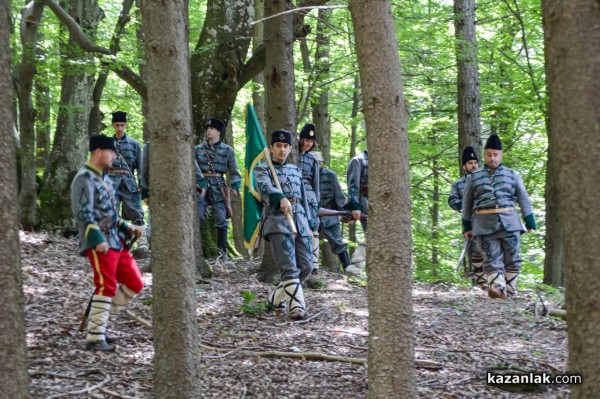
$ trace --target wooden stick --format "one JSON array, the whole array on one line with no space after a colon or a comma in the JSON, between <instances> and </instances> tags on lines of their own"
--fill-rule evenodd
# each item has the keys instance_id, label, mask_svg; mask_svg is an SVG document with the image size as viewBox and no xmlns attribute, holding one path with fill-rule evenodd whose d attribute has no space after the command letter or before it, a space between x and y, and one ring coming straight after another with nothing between
<instances>
[{"instance_id":1,"label":"wooden stick","mask_svg":"<svg viewBox=\"0 0 600 399\"><path fill-rule=\"evenodd\" d=\"M277 177L277 173L276 172L270 156L270 151L268 147L264 148L265 157L272 173L274 182L277 188L278 189L283 192L282 187L281 189L280 183ZM287 213L285 214L289 223L293 234L297 234L297 230L293 219L291 213Z\"/></svg>"},{"instance_id":2,"label":"wooden stick","mask_svg":"<svg viewBox=\"0 0 600 399\"><path fill-rule=\"evenodd\" d=\"M129 310L125 310L125 313L133 319L137 321L141 324L150 329L154 328L153 327L152 324Z\"/></svg>"},{"instance_id":3,"label":"wooden stick","mask_svg":"<svg viewBox=\"0 0 600 399\"><path fill-rule=\"evenodd\" d=\"M566 310L555 308L549 308L548 311L548 315L551 316L559 317L566 320L567 314Z\"/></svg>"}]
</instances>

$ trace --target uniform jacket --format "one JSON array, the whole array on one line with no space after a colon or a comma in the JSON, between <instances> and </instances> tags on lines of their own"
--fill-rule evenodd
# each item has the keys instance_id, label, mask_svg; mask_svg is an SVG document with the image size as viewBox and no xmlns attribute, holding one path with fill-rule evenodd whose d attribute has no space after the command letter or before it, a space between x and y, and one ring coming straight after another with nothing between
<instances>
[{"instance_id":1,"label":"uniform jacket","mask_svg":"<svg viewBox=\"0 0 600 399\"><path fill-rule=\"evenodd\" d=\"M77 173L71 185L71 194L72 210L79 232L79 253L83 256L85 251L92 249L102 242L108 242L109 247L116 250L124 249L121 239L127 231L128 224L119 217L114 199L115 191L110 179L104 172L87 162Z\"/></svg>"},{"instance_id":2,"label":"uniform jacket","mask_svg":"<svg viewBox=\"0 0 600 399\"><path fill-rule=\"evenodd\" d=\"M232 188L239 192L241 181L241 176L236 164L235 154L233 148L220 141L213 146L207 141L195 147L195 159L204 177L205 183L212 196L207 198L215 198L216 201L224 201L223 197L219 189L219 184L224 185L225 183L224 177L206 176L206 174L214 173L206 157L207 152L214 167L214 172L223 175L228 174Z\"/></svg>"},{"instance_id":3,"label":"uniform jacket","mask_svg":"<svg viewBox=\"0 0 600 399\"><path fill-rule=\"evenodd\" d=\"M505 167L501 164L494 173L485 165L473 173L467 176L464 193L462 215L464 232L472 230L474 236L488 235L495 233L500 225L508 232L525 232L516 210L499 213L485 214L475 214L475 210L514 207L517 202L520 207L526 223L526 228L536 228L531 206L526 190L521 177L516 171Z\"/></svg>"},{"instance_id":4,"label":"uniform jacket","mask_svg":"<svg viewBox=\"0 0 600 399\"><path fill-rule=\"evenodd\" d=\"M449 206L453 209L460 212L462 211L463 197L466 180L466 175L452 183L451 190L448 200Z\"/></svg>"},{"instance_id":5,"label":"uniform jacket","mask_svg":"<svg viewBox=\"0 0 600 399\"><path fill-rule=\"evenodd\" d=\"M307 199L310 209L310 218L313 226L318 224L318 210L320 206L320 177L318 161L311 152L306 152L304 153L300 153L299 166L301 170L305 188L307 193Z\"/></svg>"},{"instance_id":6,"label":"uniform jacket","mask_svg":"<svg viewBox=\"0 0 600 399\"><path fill-rule=\"evenodd\" d=\"M347 175L348 197L348 202L347 206L349 210L360 210L363 212L367 212L368 208L368 197L364 195L363 188L368 187L368 159L367 150L364 150L363 153L351 159L348 165L346 173Z\"/></svg>"},{"instance_id":7,"label":"uniform jacket","mask_svg":"<svg viewBox=\"0 0 600 399\"><path fill-rule=\"evenodd\" d=\"M346 197L343 192L336 173L326 168L322 167L320 169L320 190L321 206L324 208L341 211L343 210L346 203ZM339 224L339 216L326 216L324 217L320 217L321 221L325 227L334 224Z\"/></svg>"},{"instance_id":8,"label":"uniform jacket","mask_svg":"<svg viewBox=\"0 0 600 399\"><path fill-rule=\"evenodd\" d=\"M275 233L286 234L293 234L286 216L279 208L279 201L285 197L291 200L292 204L293 218L295 222L298 235L304 237L311 237L312 234L308 219L309 206L306 197L306 192L302 177L302 171L296 166L288 163L280 164L273 162L282 190L277 189L273 179L271 171L267 163L263 162L254 169L255 182L257 190L260 193L262 202L267 204L263 209L262 219L263 219L262 235L268 242L268 236Z\"/></svg>"},{"instance_id":9,"label":"uniform jacket","mask_svg":"<svg viewBox=\"0 0 600 399\"><path fill-rule=\"evenodd\" d=\"M142 178L142 150L140 144L135 140L126 135L125 135L119 140L115 137L117 144L117 157L110 169L116 169L129 170L132 174L109 174L110 177L116 190L123 188L132 193L137 192ZM134 175L136 169L138 178L137 185Z\"/></svg>"}]
</instances>

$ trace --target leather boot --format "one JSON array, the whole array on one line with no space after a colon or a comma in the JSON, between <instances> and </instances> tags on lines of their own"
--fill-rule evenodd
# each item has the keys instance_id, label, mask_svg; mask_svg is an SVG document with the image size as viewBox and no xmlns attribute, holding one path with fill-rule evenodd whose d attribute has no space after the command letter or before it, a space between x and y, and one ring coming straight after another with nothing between
<instances>
[{"instance_id":1,"label":"leather boot","mask_svg":"<svg viewBox=\"0 0 600 399\"><path fill-rule=\"evenodd\" d=\"M338 253L339 259L344 270L350 265L350 259L347 250L346 250L339 254Z\"/></svg>"},{"instance_id":2,"label":"leather boot","mask_svg":"<svg viewBox=\"0 0 600 399\"><path fill-rule=\"evenodd\" d=\"M225 228L218 228L217 231L217 238L218 258L225 259L227 259L227 231L228 231L227 227L223 227Z\"/></svg>"},{"instance_id":3,"label":"leather boot","mask_svg":"<svg viewBox=\"0 0 600 399\"><path fill-rule=\"evenodd\" d=\"M107 343L106 338L106 329L110 315L109 311L111 307L112 298L100 295L94 295L91 302L89 318L88 319L86 341L86 348L91 350L106 351L111 352L115 350L114 346Z\"/></svg>"}]
</instances>

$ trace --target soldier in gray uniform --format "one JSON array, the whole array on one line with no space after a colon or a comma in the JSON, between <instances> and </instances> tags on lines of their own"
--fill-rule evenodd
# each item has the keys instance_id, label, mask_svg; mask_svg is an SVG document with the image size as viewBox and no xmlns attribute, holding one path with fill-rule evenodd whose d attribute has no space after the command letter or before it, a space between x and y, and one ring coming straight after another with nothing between
<instances>
[{"instance_id":1,"label":"soldier in gray uniform","mask_svg":"<svg viewBox=\"0 0 600 399\"><path fill-rule=\"evenodd\" d=\"M90 138L90 159L79 171L74 178L71 187L72 210L79 230L79 254L89 258L94 276L95 291L90 302L86 340L88 349L104 351L114 351L115 347L111 344L115 340L108 337L106 330L110 315L118 312L136 295L142 290L143 284L140 273L123 240L130 235L139 237L144 229L135 225L130 225L119 216L114 188L105 172L113 163L116 157L116 144L114 138L102 135Z\"/></svg>"},{"instance_id":2,"label":"soldier in gray uniform","mask_svg":"<svg viewBox=\"0 0 600 399\"><path fill-rule=\"evenodd\" d=\"M217 245L220 257L227 258L227 233L229 222L227 212L227 207L230 202L229 193L235 196L239 195L241 177L236 164L235 153L233 148L223 143L221 137L225 131L225 123L215 118L210 118L205 125L207 140L195 147L195 158L205 179L207 192L204 197L200 196L198 203L200 219L202 225L205 219L205 212L208 205L212 206L217 232ZM227 189L224 174L228 174L232 190Z\"/></svg>"},{"instance_id":3,"label":"soldier in gray uniform","mask_svg":"<svg viewBox=\"0 0 600 399\"><path fill-rule=\"evenodd\" d=\"M448 199L448 203L451 208L462 213L463 196L466 179L466 177L474 172L479 168L478 159L473 148L469 146L463 150L462 157L462 165L465 175L453 183L451 187L451 191ZM487 290L487 282L483 268L483 255L477 250L477 246L475 240L471 240L467 249L470 267L473 272L473 283L477 285L481 288Z\"/></svg>"},{"instance_id":4,"label":"soldier in gray uniform","mask_svg":"<svg viewBox=\"0 0 600 399\"><path fill-rule=\"evenodd\" d=\"M362 213L366 213L368 209L368 153L366 148L363 153L351 159L348 165L347 172L348 201L346 206L352 213L353 219L360 220L365 236L365 241L367 237L367 220L360 219ZM346 273L354 276L360 276L366 262L366 244L359 243L358 247L352 257L351 263L345 270Z\"/></svg>"},{"instance_id":5,"label":"soldier in gray uniform","mask_svg":"<svg viewBox=\"0 0 600 399\"><path fill-rule=\"evenodd\" d=\"M127 113L120 111L112 113L112 123L115 133L115 137L117 144L117 158L110 169L108 171L108 175L112 181L116 191L117 209L122 206L124 219L132 221L133 225L144 226L144 213L142 208L139 190L142 174L141 170L142 164L142 150L140 145L137 141L126 135L125 130L127 126ZM147 257L148 247L147 240L144 233L137 244L138 246L135 252L136 256L143 257ZM137 182L134 174L137 170Z\"/></svg>"},{"instance_id":6,"label":"soldier in gray uniform","mask_svg":"<svg viewBox=\"0 0 600 399\"><path fill-rule=\"evenodd\" d=\"M304 125L300 132L298 145L300 154L299 162L299 166L302 172L305 188L307 192L307 199L309 206L309 219L313 235L311 241L313 257L313 274L317 274L319 261L319 236L318 229L320 221L318 215L320 201L319 178L320 178L318 162L311 151L316 147L316 136L315 125L310 123Z\"/></svg>"},{"instance_id":7,"label":"soldier in gray uniform","mask_svg":"<svg viewBox=\"0 0 600 399\"><path fill-rule=\"evenodd\" d=\"M277 189L271 170L265 161L254 169L255 182L257 189L261 196L262 202L266 204L263 210L261 235L271 244L274 257L281 273L280 284L269 296L267 301L268 305L280 310L288 309L290 319L302 319L307 314L301 282L310 275L312 268L311 240L312 234L308 219L309 207L301 170L297 166L287 163L287 158L291 151L291 133L284 130L273 131L270 147L274 166L281 189ZM294 235L286 215L291 213L298 233Z\"/></svg>"},{"instance_id":8,"label":"soldier in gray uniform","mask_svg":"<svg viewBox=\"0 0 600 399\"><path fill-rule=\"evenodd\" d=\"M323 167L323 155L319 152L314 152L314 156L319 162L320 167L319 171L320 175L320 191L321 207L323 208L341 211L345 210L346 198L343 192L336 173L329 169ZM339 216L324 216L320 218L320 230L328 241L330 245L332 252L338 255L344 271L350 264L349 255L347 249L348 245L343 239L340 226L340 220Z\"/></svg>"},{"instance_id":9,"label":"soldier in gray uniform","mask_svg":"<svg viewBox=\"0 0 600 399\"><path fill-rule=\"evenodd\" d=\"M505 167L501 163L503 155L501 139L496 135L491 135L487 141L485 147L485 165L467 177L464 193L462 217L465 238L475 237L478 248L484 257L483 267L487 276L489 297L506 299L507 294L516 295L517 282L521 267L520 248L520 236L525 230L515 209L515 202L518 202L525 221L527 231L537 228L529 199L521 177L516 171Z\"/></svg>"}]
</instances>

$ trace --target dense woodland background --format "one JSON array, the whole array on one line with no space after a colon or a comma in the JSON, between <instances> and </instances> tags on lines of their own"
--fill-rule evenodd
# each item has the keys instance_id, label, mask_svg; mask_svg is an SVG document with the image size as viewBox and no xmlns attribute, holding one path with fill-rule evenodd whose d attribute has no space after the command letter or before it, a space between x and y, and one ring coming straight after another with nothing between
<instances>
[{"instance_id":1,"label":"dense woodland background","mask_svg":"<svg viewBox=\"0 0 600 399\"><path fill-rule=\"evenodd\" d=\"M1 339L9 357L0 371L3 377L15 370L14 393L26 391L23 308L16 228L56 233L73 224L68 197L71 179L86 158L88 137L99 132L111 134L110 113L119 109L129 113L128 134L141 141L159 142L151 163L151 184L158 189L153 204L170 203L172 212L157 212L157 229L151 261L163 261L154 276L153 302L156 397L195 397L197 358L190 356L197 334L192 266L202 268L202 257L214 254L213 233L206 227L201 238L195 221L188 149L202 140L204 120L213 115L229 123L225 141L235 147L240 168L244 163L244 108L249 101L255 105L266 133L281 127L296 132L306 122L315 122L326 162L344 182L346 163L369 144L374 190L371 200L372 234L367 270L369 277L369 397L414 397L414 317L410 298L411 276L420 282L467 282L453 272L462 244L459 216L446 205L450 184L460 176L459 154L467 144L479 148L489 135L497 132L504 142L504 164L522 173L540 229L523 237L521 288L543 283L561 287L565 282L569 328L569 371L583 374L584 385L570 387L574 397L590 397L600 385L600 371L591 350L600 339L597 332L599 290L593 276L599 274L597 236L598 161L597 80L600 37L595 24L600 12L593 0L510 0L490 1L458 0L354 1L349 2L256 0L158 1L35 0L28 2L0 1L0 31L4 51L0 60L0 111L3 135L15 150L2 155L2 219L7 227L0 251L3 292L8 305L0 317ZM231 251L242 255L241 202L235 202ZM266 249L257 276L267 282L274 263ZM355 241L356 231L348 225L343 234ZM196 232L193 245L188 231ZM169 356L170 350L185 356Z\"/></svg>"},{"instance_id":2,"label":"dense woodland background","mask_svg":"<svg viewBox=\"0 0 600 399\"><path fill-rule=\"evenodd\" d=\"M82 29L98 48L98 52L84 51L50 8L42 6L44 2L12 3L13 30L11 46L19 115L15 132L20 138L21 225L26 229L55 229L71 223L68 205L61 201L75 167L85 159L85 134L112 133L109 114L118 109L129 112L128 135L144 142L145 66L140 12L133 1L93 1L61 3L81 23ZM457 104L457 45L453 1L400 1L392 6L402 67L409 139L414 271L417 279L450 281L462 243L459 216L446 205L450 184L460 176ZM545 211L544 193L547 152L543 40L539 1L480 1L476 7L478 84L481 97L479 147L491 133L499 133L505 144L505 165L521 171L541 229L523 238L523 285L542 281L544 259ZM330 168L337 172L344 185L347 161L366 147L358 69L350 13L343 3L326 3L333 8L294 14L294 58L296 122L290 129L296 131L307 121L317 123L320 147ZM229 122L229 142L236 150L239 168L243 168L245 139L244 106L265 90L259 82L249 80L255 60L264 56L263 42L257 29L263 22L245 28L245 38L219 31L224 25L233 24L241 31L248 21L226 18L227 2L189 1L189 26L196 143L203 138L202 121L213 114ZM216 83L210 83L209 73L220 74ZM235 220L235 235L240 235L239 220ZM323 3L311 1L296 6L300 7ZM238 237L236 249L244 253ZM115 55L101 54L109 48ZM246 18L255 12L249 8ZM239 79L248 80L243 87Z\"/></svg>"}]
</instances>

